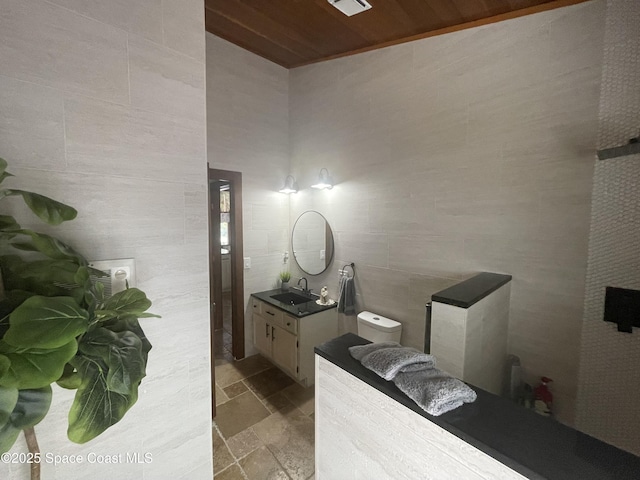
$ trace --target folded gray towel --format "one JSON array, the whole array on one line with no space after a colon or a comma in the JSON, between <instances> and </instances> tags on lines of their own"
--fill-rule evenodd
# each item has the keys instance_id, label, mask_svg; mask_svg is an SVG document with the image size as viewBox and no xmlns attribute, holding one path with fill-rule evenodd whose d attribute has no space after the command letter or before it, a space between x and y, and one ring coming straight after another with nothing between
<instances>
[{"instance_id":1,"label":"folded gray towel","mask_svg":"<svg viewBox=\"0 0 640 480\"><path fill-rule=\"evenodd\" d=\"M429 369L435 367L435 358L431 355L429 355L412 348L402 346L395 342L381 342L359 346L354 346L349 348L350 354L355 358L361 361L362 365L371 370L386 380L392 380L400 371L415 371L425 369Z\"/></svg>"},{"instance_id":2,"label":"folded gray towel","mask_svg":"<svg viewBox=\"0 0 640 480\"><path fill-rule=\"evenodd\" d=\"M346 315L351 315L355 314L355 303L356 299L355 284L353 277L342 276L340 279L339 288L339 296L337 309L339 313L343 313Z\"/></svg>"},{"instance_id":3,"label":"folded gray towel","mask_svg":"<svg viewBox=\"0 0 640 480\"><path fill-rule=\"evenodd\" d=\"M400 343L389 341L387 342L370 343L362 345L358 345L349 347L349 351L351 356L360 362L364 356L375 351L383 348L396 347L400 347Z\"/></svg>"},{"instance_id":4,"label":"folded gray towel","mask_svg":"<svg viewBox=\"0 0 640 480\"><path fill-rule=\"evenodd\" d=\"M477 393L461 381L440 370L434 368L410 372L400 372L393 380L397 387L415 402L430 415L437 416L459 407L464 403L473 403L477 397Z\"/></svg>"}]
</instances>

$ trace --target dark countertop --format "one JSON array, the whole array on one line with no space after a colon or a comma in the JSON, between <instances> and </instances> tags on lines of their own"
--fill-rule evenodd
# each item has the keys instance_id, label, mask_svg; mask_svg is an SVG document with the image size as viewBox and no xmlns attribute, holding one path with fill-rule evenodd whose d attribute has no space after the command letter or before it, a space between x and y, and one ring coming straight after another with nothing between
<instances>
[{"instance_id":1,"label":"dark countertop","mask_svg":"<svg viewBox=\"0 0 640 480\"><path fill-rule=\"evenodd\" d=\"M286 292L280 289L275 289L267 291L253 293L250 295L256 298L295 316L300 318L324 311L332 309L337 307L337 302L332 305L320 305L315 302L316 298L308 302L295 305L286 304L270 297L273 295L281 294ZM303 295L300 291L293 289L287 290L300 295Z\"/></svg>"},{"instance_id":2,"label":"dark countertop","mask_svg":"<svg viewBox=\"0 0 640 480\"><path fill-rule=\"evenodd\" d=\"M398 389L393 382L386 381L362 365L349 355L348 346L371 343L356 335L349 333L316 347L315 353L375 388L388 396L528 478L535 479L568 480L638 480L640 476L640 458L532 411L516 405L508 400L472 386L477 393L477 400L437 417L429 415Z\"/></svg>"},{"instance_id":3,"label":"dark countertop","mask_svg":"<svg viewBox=\"0 0 640 480\"><path fill-rule=\"evenodd\" d=\"M468 308L510 281L513 276L486 272L483 272L475 276L432 295L432 301L448 304L464 308Z\"/></svg>"}]
</instances>

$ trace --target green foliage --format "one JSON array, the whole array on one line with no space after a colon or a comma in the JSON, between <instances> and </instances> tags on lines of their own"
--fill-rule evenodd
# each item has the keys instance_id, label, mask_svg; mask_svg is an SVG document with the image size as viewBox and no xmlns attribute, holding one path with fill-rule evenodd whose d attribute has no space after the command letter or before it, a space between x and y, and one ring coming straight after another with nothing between
<instances>
[{"instance_id":1,"label":"green foliage","mask_svg":"<svg viewBox=\"0 0 640 480\"><path fill-rule=\"evenodd\" d=\"M4 375L0 379L0 386L22 389L42 388L49 385L61 377L65 364L71 360L76 354L78 347L77 340L73 339L59 347L47 349L37 348L18 348L12 347L5 342L0 342L0 358L5 358L9 360L10 364Z\"/></svg>"},{"instance_id":2,"label":"green foliage","mask_svg":"<svg viewBox=\"0 0 640 480\"><path fill-rule=\"evenodd\" d=\"M49 409L51 403L52 395L51 387L49 385L38 389L22 389L22 390L0 387L0 452L5 452L10 449L21 431L26 428L34 426L42 420L46 415Z\"/></svg>"},{"instance_id":3,"label":"green foliage","mask_svg":"<svg viewBox=\"0 0 640 480\"><path fill-rule=\"evenodd\" d=\"M286 271L282 271L279 275L281 281L284 282L289 282L291 277L291 276L290 272Z\"/></svg>"},{"instance_id":4,"label":"green foliage","mask_svg":"<svg viewBox=\"0 0 640 480\"><path fill-rule=\"evenodd\" d=\"M64 388L77 390L69 415L68 437L74 442L84 443L94 438L119 421L137 400L139 384L145 375L148 356L151 346L137 319L156 316L146 312L152 303L141 290L130 288L105 299L103 285L91 279L105 274L89 267L86 259L72 247L52 236L22 228L12 215L1 214L0 219L0 239L17 253L30 252L24 256L13 254L0 256L0 267L4 289L0 294L0 454L10 449L21 430L37 425L48 412L52 396L51 384L55 382ZM0 189L0 199L19 195L38 218L52 226L76 218L77 210L42 195L17 189ZM6 172L7 162L0 158L0 183L13 175Z\"/></svg>"}]
</instances>

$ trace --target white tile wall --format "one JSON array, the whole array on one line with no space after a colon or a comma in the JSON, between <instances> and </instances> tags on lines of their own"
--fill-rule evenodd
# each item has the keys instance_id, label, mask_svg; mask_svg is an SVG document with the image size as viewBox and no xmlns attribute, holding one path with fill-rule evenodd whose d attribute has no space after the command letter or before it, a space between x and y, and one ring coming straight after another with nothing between
<instances>
[{"instance_id":1,"label":"white tile wall","mask_svg":"<svg viewBox=\"0 0 640 480\"><path fill-rule=\"evenodd\" d=\"M464 308L438 302L432 303L431 330L431 352L437 359L437 367L469 383L498 395L502 395L508 337L511 283L509 282L468 308Z\"/></svg>"},{"instance_id":2,"label":"white tile wall","mask_svg":"<svg viewBox=\"0 0 640 480\"><path fill-rule=\"evenodd\" d=\"M0 144L7 159L12 159L12 165L36 165L41 168L64 168L66 164L65 153L63 105L63 95L59 92L50 88L25 82L6 76L0 75L0 109L2 113L0 120Z\"/></svg>"},{"instance_id":3,"label":"white tile wall","mask_svg":"<svg viewBox=\"0 0 640 480\"><path fill-rule=\"evenodd\" d=\"M40 0L28 0L24 1L6 0L3 4L3 14L0 20L0 57L2 61L4 75L61 90L90 96L113 102L127 104L129 97L127 54L127 34L115 27L69 11Z\"/></svg>"},{"instance_id":4,"label":"white tile wall","mask_svg":"<svg viewBox=\"0 0 640 480\"><path fill-rule=\"evenodd\" d=\"M347 262L356 261L357 306L403 322L402 343L420 348L424 339L425 304L436 291L482 270L513 274L509 351L520 356L529 382L544 374L553 378L557 418L570 424L573 420L586 264L591 186L594 160L602 53L605 1L596 1L291 70L290 89L291 168L303 190L291 201L291 223L306 209L316 209L328 218L336 237L336 258L328 273L310 279L314 290L327 284L332 295L337 294L337 269ZM328 168L337 185L330 191L312 191L308 188L320 167ZM342 327L356 329L352 318L342 318Z\"/></svg>"},{"instance_id":5,"label":"white tile wall","mask_svg":"<svg viewBox=\"0 0 640 480\"><path fill-rule=\"evenodd\" d=\"M154 0L136 2L84 0L4 0L0 22L0 156L7 159L16 178L7 180L11 185L44 193L74 206L80 211L75 222L48 229L92 259L135 257L139 285L153 301L152 311L163 317L141 321L153 346L138 402L123 420L92 442L79 446L66 439L67 415L73 393L56 388L51 412L36 429L41 451L61 455L116 454L130 452L152 453L151 464L123 464L43 465L43 479L101 478L138 479L211 478L212 467L207 242L205 84L203 13L201 2L180 3L180 15L174 15L175 2ZM29 477L25 467L0 464L0 477L17 480ZM39 226L18 202L9 202L10 209L25 220L25 226ZM21 439L13 451L27 451Z\"/></svg>"},{"instance_id":6,"label":"white tile wall","mask_svg":"<svg viewBox=\"0 0 640 480\"><path fill-rule=\"evenodd\" d=\"M112 0L108 2L95 2L88 0L51 0L52 3L107 24L115 26L130 33L144 37L162 45L162 29L163 21L161 5L163 0L138 0L134 2L123 0Z\"/></svg>"},{"instance_id":7,"label":"white tile wall","mask_svg":"<svg viewBox=\"0 0 640 480\"><path fill-rule=\"evenodd\" d=\"M587 433L640 456L640 417L636 400L640 395L640 334L639 328L634 328L632 334L618 332L616 326L603 321L605 286L612 286L640 290L640 197L638 191L640 180L640 154L597 162L594 177L587 278L582 336L577 425ZM631 0L607 1L604 59L606 67L603 71L598 132L598 148L603 149L625 144L631 138L637 136L640 122L640 32L637 27L640 20L640 13L637 2Z\"/></svg>"},{"instance_id":8,"label":"white tile wall","mask_svg":"<svg viewBox=\"0 0 640 480\"><path fill-rule=\"evenodd\" d=\"M243 202L244 256L252 259L251 269L244 270L245 304L245 355L257 352L253 347L252 318L248 303L250 293L275 288L278 284L278 273L288 268L283 262L284 251L289 249L289 196L278 193L289 170L289 156L288 71L211 34L207 34L207 92L208 162L212 168L242 172Z\"/></svg>"}]
</instances>

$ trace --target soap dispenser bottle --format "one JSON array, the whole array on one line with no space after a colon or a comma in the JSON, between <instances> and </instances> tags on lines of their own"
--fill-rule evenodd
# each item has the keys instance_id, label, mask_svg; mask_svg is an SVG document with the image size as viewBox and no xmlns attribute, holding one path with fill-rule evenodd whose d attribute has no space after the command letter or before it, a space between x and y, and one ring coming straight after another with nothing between
<instances>
[{"instance_id":1,"label":"soap dispenser bottle","mask_svg":"<svg viewBox=\"0 0 640 480\"><path fill-rule=\"evenodd\" d=\"M535 399L535 411L540 414L546 416L552 416L552 409L553 397L548 387L548 383L552 381L552 379L543 376L541 379L541 383L536 387L534 391Z\"/></svg>"}]
</instances>

